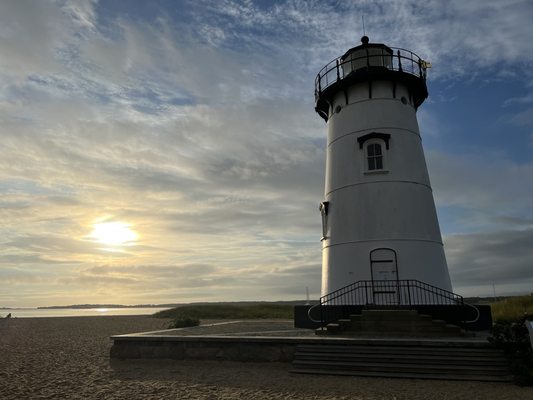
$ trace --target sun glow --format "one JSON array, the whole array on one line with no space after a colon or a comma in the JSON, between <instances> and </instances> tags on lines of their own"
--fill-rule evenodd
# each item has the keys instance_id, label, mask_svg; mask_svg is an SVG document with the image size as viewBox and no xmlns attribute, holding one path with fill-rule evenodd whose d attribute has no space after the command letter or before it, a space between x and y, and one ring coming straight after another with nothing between
<instances>
[{"instance_id":1,"label":"sun glow","mask_svg":"<svg viewBox=\"0 0 533 400\"><path fill-rule=\"evenodd\" d=\"M138 237L137 233L131 229L131 225L123 222L103 222L93 224L93 229L91 233L91 238L100 243L111 246L122 246L132 244Z\"/></svg>"}]
</instances>

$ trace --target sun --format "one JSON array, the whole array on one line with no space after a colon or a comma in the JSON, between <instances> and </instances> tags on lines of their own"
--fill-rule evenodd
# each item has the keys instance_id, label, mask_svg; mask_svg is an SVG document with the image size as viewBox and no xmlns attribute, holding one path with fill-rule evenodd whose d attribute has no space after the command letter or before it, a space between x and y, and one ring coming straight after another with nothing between
<instances>
[{"instance_id":1,"label":"sun","mask_svg":"<svg viewBox=\"0 0 533 400\"><path fill-rule=\"evenodd\" d=\"M100 243L111 246L122 246L132 244L138 237L137 233L131 229L131 225L123 222L102 222L93 224L93 229L90 235L92 239Z\"/></svg>"}]
</instances>

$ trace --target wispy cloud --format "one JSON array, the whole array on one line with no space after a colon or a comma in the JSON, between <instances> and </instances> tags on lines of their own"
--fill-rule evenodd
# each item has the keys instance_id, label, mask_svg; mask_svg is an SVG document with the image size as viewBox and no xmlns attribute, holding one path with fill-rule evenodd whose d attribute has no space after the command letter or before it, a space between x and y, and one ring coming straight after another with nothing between
<instances>
[{"instance_id":1,"label":"wispy cloud","mask_svg":"<svg viewBox=\"0 0 533 400\"><path fill-rule=\"evenodd\" d=\"M533 273L531 267L533 260L533 254L531 250L531 242L533 238L533 230L530 228L525 230L515 231L496 231L488 233L461 235L453 235L444 238L451 277L457 284L455 288L466 295L479 295L490 296L492 292L492 284L498 285L498 294L502 295L530 291L533 283Z\"/></svg>"},{"instance_id":2,"label":"wispy cloud","mask_svg":"<svg viewBox=\"0 0 533 400\"><path fill-rule=\"evenodd\" d=\"M36 305L40 303L106 302L106 296L115 296L118 302L159 302L207 299L302 298L306 285L318 296L320 268L320 222L316 204L323 197L325 126L313 111L313 78L320 67L357 43L362 34L361 15L365 15L367 32L371 39L414 50L435 64L430 77L452 87L460 79L494 78L529 77L532 8L525 2L440 2L390 1L328 2L293 0L279 3L215 1L180 2L173 8L162 3L140 4L139 8L119 9L95 1L5 2L0 5L0 215L0 271L12 287L0 297L0 305ZM438 204L475 212L480 220L462 229L515 227L508 218L530 221L531 190L523 183L532 172L530 163L519 163L502 156L466 153L454 156L438 148L427 155ZM102 218L129 221L139 234L139 241L132 247L113 252L87 239L92 223ZM437 144L446 137L446 121L431 111L420 110L420 120ZM522 94L506 104L527 103L527 95ZM450 251L469 252L450 241ZM527 111L516 116L515 124L527 118Z\"/></svg>"}]
</instances>

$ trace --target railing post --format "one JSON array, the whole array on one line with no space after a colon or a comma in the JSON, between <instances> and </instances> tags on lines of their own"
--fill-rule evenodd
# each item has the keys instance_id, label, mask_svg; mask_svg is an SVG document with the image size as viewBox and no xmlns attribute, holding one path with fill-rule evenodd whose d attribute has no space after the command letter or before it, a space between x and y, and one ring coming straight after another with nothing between
<instances>
[{"instance_id":1,"label":"railing post","mask_svg":"<svg viewBox=\"0 0 533 400\"><path fill-rule=\"evenodd\" d=\"M321 328L323 328L325 324L324 318L324 314L323 305L322 299L320 299L320 312L321 324Z\"/></svg>"},{"instance_id":2,"label":"railing post","mask_svg":"<svg viewBox=\"0 0 533 400\"><path fill-rule=\"evenodd\" d=\"M341 80L340 79L339 65L339 61L337 58L336 63L336 67L337 81Z\"/></svg>"},{"instance_id":3,"label":"railing post","mask_svg":"<svg viewBox=\"0 0 533 400\"><path fill-rule=\"evenodd\" d=\"M399 69L397 69L401 72L403 72L401 61L401 55L400 50L397 50L397 54L398 60Z\"/></svg>"},{"instance_id":4,"label":"railing post","mask_svg":"<svg viewBox=\"0 0 533 400\"><path fill-rule=\"evenodd\" d=\"M421 63L422 65L421 59L418 59L419 74L420 78L423 78L422 70L422 66Z\"/></svg>"}]
</instances>

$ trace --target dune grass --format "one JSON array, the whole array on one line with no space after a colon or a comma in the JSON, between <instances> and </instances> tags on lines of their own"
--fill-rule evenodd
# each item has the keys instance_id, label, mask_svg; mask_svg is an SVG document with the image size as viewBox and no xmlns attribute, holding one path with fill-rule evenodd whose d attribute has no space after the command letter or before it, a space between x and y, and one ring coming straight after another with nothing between
<instances>
[{"instance_id":1,"label":"dune grass","mask_svg":"<svg viewBox=\"0 0 533 400\"><path fill-rule=\"evenodd\" d=\"M495 302L491 304L492 314L494 321L512 321L517 320L526 314L533 315L533 295L525 295L523 296L511 297Z\"/></svg>"},{"instance_id":2,"label":"dune grass","mask_svg":"<svg viewBox=\"0 0 533 400\"><path fill-rule=\"evenodd\" d=\"M200 319L293 319L293 306L282 304L247 304L243 305L239 304L202 304L200 305L185 305L155 313L153 316L160 318L170 318L174 319L179 318L188 317Z\"/></svg>"}]
</instances>

